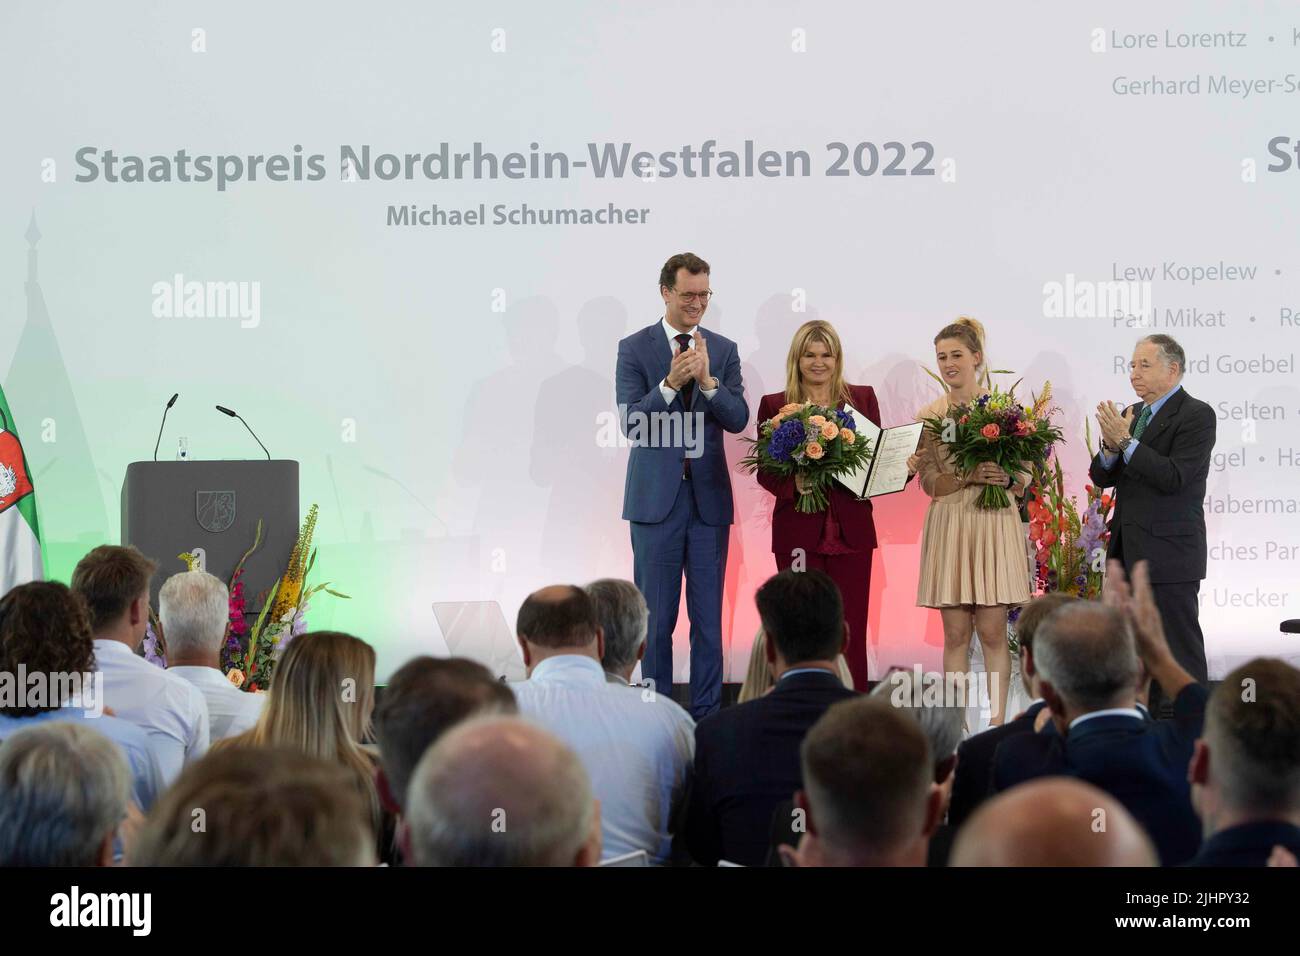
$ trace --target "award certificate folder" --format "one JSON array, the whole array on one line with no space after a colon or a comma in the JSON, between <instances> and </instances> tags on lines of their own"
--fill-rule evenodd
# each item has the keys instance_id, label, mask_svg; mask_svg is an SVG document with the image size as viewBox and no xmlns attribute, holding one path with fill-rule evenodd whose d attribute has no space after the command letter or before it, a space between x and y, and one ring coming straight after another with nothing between
<instances>
[{"instance_id":1,"label":"award certificate folder","mask_svg":"<svg viewBox=\"0 0 1300 956\"><path fill-rule=\"evenodd\" d=\"M871 442L873 451L871 460L854 471L837 477L838 481L860 498L872 498L901 491L908 482L907 459L916 451L924 426L921 422L882 429L855 408L846 405L847 410L854 416L857 435Z\"/></svg>"}]
</instances>

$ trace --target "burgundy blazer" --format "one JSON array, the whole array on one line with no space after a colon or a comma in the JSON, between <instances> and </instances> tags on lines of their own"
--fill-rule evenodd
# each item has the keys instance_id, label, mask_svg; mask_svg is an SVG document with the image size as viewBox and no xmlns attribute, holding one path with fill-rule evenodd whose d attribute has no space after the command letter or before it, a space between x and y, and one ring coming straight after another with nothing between
<instances>
[{"instance_id":1,"label":"burgundy blazer","mask_svg":"<svg viewBox=\"0 0 1300 956\"><path fill-rule=\"evenodd\" d=\"M801 513L795 510L796 489L793 478L780 479L759 470L757 477L760 485L776 497L772 518L772 550L774 554L788 555L796 548L802 548L811 555L821 540L827 512ZM832 481L828 490L828 496L845 544L856 551L867 551L878 546L870 499L860 501L838 481ZM881 425L879 406L873 387L849 385L853 406L877 425ZM757 418L760 423L773 417L786 402L784 391L763 396L757 409Z\"/></svg>"}]
</instances>

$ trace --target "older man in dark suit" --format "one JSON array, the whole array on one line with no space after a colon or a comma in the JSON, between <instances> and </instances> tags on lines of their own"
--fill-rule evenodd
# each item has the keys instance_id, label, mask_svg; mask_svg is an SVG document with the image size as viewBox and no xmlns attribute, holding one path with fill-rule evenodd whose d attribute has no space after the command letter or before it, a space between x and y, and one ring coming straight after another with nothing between
<instances>
[{"instance_id":1,"label":"older man in dark suit","mask_svg":"<svg viewBox=\"0 0 1300 956\"><path fill-rule=\"evenodd\" d=\"M1198 849L1201 829L1191 804L1187 767L1203 725L1207 693L1175 659L1166 640L1144 561L1135 566L1131 590L1118 561L1108 563L1106 603L1078 601L1054 611L1039 628L1033 646L1041 690L1051 712L1056 732L1020 735L1006 740L996 749L992 786L998 792L1029 779L1060 774L1078 777L1114 795L1151 835L1164 866L1188 861ZM1173 703L1174 720L1152 722L1135 707L1139 657Z\"/></svg>"},{"instance_id":2,"label":"older man in dark suit","mask_svg":"<svg viewBox=\"0 0 1300 956\"><path fill-rule=\"evenodd\" d=\"M1175 657L1197 682L1205 683L1208 676L1203 636L1199 623L1199 586L1206 573L1207 549L1203 502L1216 434L1216 416L1211 406L1190 396L1180 385L1186 366L1185 352L1171 336L1156 334L1138 341L1130 365L1130 381L1140 400L1120 414L1110 402L1101 402L1096 413L1103 444L1088 473L1097 486L1116 488L1116 502L1107 557L1120 560L1129 573L1139 560L1149 561L1153 592ZM1155 715L1162 716L1158 690L1154 689L1150 707Z\"/></svg>"},{"instance_id":3,"label":"older man in dark suit","mask_svg":"<svg viewBox=\"0 0 1300 956\"><path fill-rule=\"evenodd\" d=\"M807 732L832 704L855 695L840 679L837 660L849 640L839 588L826 573L811 569L802 572L782 571L768 580L755 594L766 642L767 655L775 685L765 696L718 711L697 724L693 784L686 827L686 842L693 860L711 866L722 860L749 866L763 865L768 851L769 829L774 809L802 787L800 747Z\"/></svg>"}]
</instances>

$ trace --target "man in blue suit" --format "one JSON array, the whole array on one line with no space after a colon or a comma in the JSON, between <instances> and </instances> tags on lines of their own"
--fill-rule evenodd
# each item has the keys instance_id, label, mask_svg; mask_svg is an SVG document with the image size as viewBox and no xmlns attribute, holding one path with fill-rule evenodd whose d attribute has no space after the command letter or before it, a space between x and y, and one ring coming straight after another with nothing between
<instances>
[{"instance_id":1,"label":"man in blue suit","mask_svg":"<svg viewBox=\"0 0 1300 956\"><path fill-rule=\"evenodd\" d=\"M1134 566L1131 590L1118 560L1108 562L1105 603L1078 600L1054 611L1038 626L1033 645L1034 663L1056 732L1017 735L1001 742L995 753L992 788L999 792L1027 779L1060 774L1078 777L1115 796L1148 832L1165 866L1186 862L1198 851L1202 830L1192 806L1187 770L1203 724L1208 694L1177 661L1166 639L1145 560ZM1151 722L1135 706L1139 659L1173 703L1173 720Z\"/></svg>"},{"instance_id":2,"label":"man in blue suit","mask_svg":"<svg viewBox=\"0 0 1300 956\"><path fill-rule=\"evenodd\" d=\"M671 693L673 672L672 647L684 571L690 630L690 711L697 720L720 707L722 672L721 608L729 529L734 517L732 492L721 432L739 433L749 425L749 410L744 397L741 367L735 343L712 331L706 336L698 329L712 296L709 263L689 252L672 256L661 269L659 285L666 312L661 320L619 342L616 372L616 394L623 430L631 445L622 517L630 522L635 581L650 609L642 676L666 693Z\"/></svg>"}]
</instances>

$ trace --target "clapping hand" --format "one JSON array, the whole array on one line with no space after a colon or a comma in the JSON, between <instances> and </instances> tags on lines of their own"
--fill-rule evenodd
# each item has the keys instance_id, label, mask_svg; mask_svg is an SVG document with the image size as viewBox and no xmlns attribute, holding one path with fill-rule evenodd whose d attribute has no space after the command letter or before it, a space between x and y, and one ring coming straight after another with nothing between
<instances>
[{"instance_id":1,"label":"clapping hand","mask_svg":"<svg viewBox=\"0 0 1300 956\"><path fill-rule=\"evenodd\" d=\"M694 376L702 389L711 389L717 387L717 382L712 379L710 372L710 365L706 339L698 329L693 333L695 344L694 353L698 358L695 368Z\"/></svg>"},{"instance_id":2,"label":"clapping hand","mask_svg":"<svg viewBox=\"0 0 1300 956\"><path fill-rule=\"evenodd\" d=\"M1111 559L1108 563L1102 598L1104 603L1116 608L1128 618L1133 628L1139 657L1150 666L1152 660L1170 653L1159 610L1155 602L1146 561L1139 561L1133 569L1131 582L1126 579L1123 565L1119 560Z\"/></svg>"},{"instance_id":3,"label":"clapping hand","mask_svg":"<svg viewBox=\"0 0 1300 956\"><path fill-rule=\"evenodd\" d=\"M1097 420L1103 441L1110 449L1118 449L1129 436L1133 413L1132 408L1127 409L1122 415L1116 411L1115 407L1110 401L1103 401L1097 407Z\"/></svg>"},{"instance_id":4,"label":"clapping hand","mask_svg":"<svg viewBox=\"0 0 1300 956\"><path fill-rule=\"evenodd\" d=\"M700 361L696 351L689 349L685 349L673 356L671 366L665 380L667 385L671 388L678 391L688 382L696 377L696 369Z\"/></svg>"}]
</instances>

